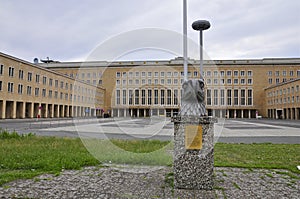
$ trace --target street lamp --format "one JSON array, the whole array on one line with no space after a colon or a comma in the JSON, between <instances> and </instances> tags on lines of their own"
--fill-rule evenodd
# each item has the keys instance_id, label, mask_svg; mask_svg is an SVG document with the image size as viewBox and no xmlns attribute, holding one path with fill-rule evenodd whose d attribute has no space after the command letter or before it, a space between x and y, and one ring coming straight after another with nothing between
<instances>
[{"instance_id":1,"label":"street lamp","mask_svg":"<svg viewBox=\"0 0 300 199\"><path fill-rule=\"evenodd\" d=\"M192 27L195 31L196 30L200 32L200 62L200 78L204 80L203 73L203 38L202 33L203 31L208 29L210 28L210 24L209 21L205 20L198 20L194 22L193 21Z\"/></svg>"}]
</instances>

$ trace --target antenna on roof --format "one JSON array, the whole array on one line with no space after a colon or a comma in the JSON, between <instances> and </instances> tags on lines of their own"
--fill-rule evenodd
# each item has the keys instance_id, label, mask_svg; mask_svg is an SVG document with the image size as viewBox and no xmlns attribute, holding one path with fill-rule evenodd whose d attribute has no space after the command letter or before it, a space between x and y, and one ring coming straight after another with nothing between
<instances>
[{"instance_id":1,"label":"antenna on roof","mask_svg":"<svg viewBox=\"0 0 300 199\"><path fill-rule=\"evenodd\" d=\"M39 59L38 58L34 58L33 62L35 63L33 64L38 64L39 63Z\"/></svg>"}]
</instances>

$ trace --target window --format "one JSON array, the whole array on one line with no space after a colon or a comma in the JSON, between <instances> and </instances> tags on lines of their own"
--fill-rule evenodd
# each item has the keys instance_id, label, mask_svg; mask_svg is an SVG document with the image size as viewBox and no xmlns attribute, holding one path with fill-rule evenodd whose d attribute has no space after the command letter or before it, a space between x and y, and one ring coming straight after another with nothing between
<instances>
[{"instance_id":1,"label":"window","mask_svg":"<svg viewBox=\"0 0 300 199\"><path fill-rule=\"evenodd\" d=\"M252 85L252 79L248 79L248 83L247 81L248 85Z\"/></svg>"},{"instance_id":2,"label":"window","mask_svg":"<svg viewBox=\"0 0 300 199\"><path fill-rule=\"evenodd\" d=\"M133 80L131 78L128 83L130 85L134 84L133 83Z\"/></svg>"},{"instance_id":3,"label":"window","mask_svg":"<svg viewBox=\"0 0 300 199\"><path fill-rule=\"evenodd\" d=\"M136 72L135 75L137 77L139 77L139 72Z\"/></svg>"},{"instance_id":4,"label":"window","mask_svg":"<svg viewBox=\"0 0 300 199\"><path fill-rule=\"evenodd\" d=\"M269 78L268 80L269 84L272 84L272 78Z\"/></svg>"},{"instance_id":5,"label":"window","mask_svg":"<svg viewBox=\"0 0 300 199\"><path fill-rule=\"evenodd\" d=\"M46 97L46 89L42 89L42 97Z\"/></svg>"},{"instance_id":6,"label":"window","mask_svg":"<svg viewBox=\"0 0 300 199\"><path fill-rule=\"evenodd\" d=\"M272 71L268 71L268 76L272 76Z\"/></svg>"},{"instance_id":7,"label":"window","mask_svg":"<svg viewBox=\"0 0 300 199\"><path fill-rule=\"evenodd\" d=\"M49 90L48 95L49 98L52 98L52 90Z\"/></svg>"},{"instance_id":8,"label":"window","mask_svg":"<svg viewBox=\"0 0 300 199\"><path fill-rule=\"evenodd\" d=\"M242 79L240 79L240 84L243 84L243 86L246 82L244 78Z\"/></svg>"},{"instance_id":9,"label":"window","mask_svg":"<svg viewBox=\"0 0 300 199\"><path fill-rule=\"evenodd\" d=\"M173 84L172 83L171 79L167 79L167 84L169 85Z\"/></svg>"},{"instance_id":10,"label":"window","mask_svg":"<svg viewBox=\"0 0 300 199\"><path fill-rule=\"evenodd\" d=\"M146 80L144 79L142 79L142 85L145 85L146 84Z\"/></svg>"},{"instance_id":11,"label":"window","mask_svg":"<svg viewBox=\"0 0 300 199\"><path fill-rule=\"evenodd\" d=\"M211 71L207 71L207 73L206 73L209 78L211 75Z\"/></svg>"},{"instance_id":12,"label":"window","mask_svg":"<svg viewBox=\"0 0 300 199\"><path fill-rule=\"evenodd\" d=\"M218 85L218 79L214 79L214 85Z\"/></svg>"},{"instance_id":13,"label":"window","mask_svg":"<svg viewBox=\"0 0 300 199\"><path fill-rule=\"evenodd\" d=\"M165 90L161 90L161 105L164 105L165 103Z\"/></svg>"},{"instance_id":14,"label":"window","mask_svg":"<svg viewBox=\"0 0 300 199\"><path fill-rule=\"evenodd\" d=\"M13 67L9 67L9 77L13 77L14 75L14 68Z\"/></svg>"},{"instance_id":15,"label":"window","mask_svg":"<svg viewBox=\"0 0 300 199\"><path fill-rule=\"evenodd\" d=\"M240 92L241 96L241 105L246 105L245 98L245 89L241 89L241 94Z\"/></svg>"},{"instance_id":16,"label":"window","mask_svg":"<svg viewBox=\"0 0 300 199\"><path fill-rule=\"evenodd\" d=\"M148 83L149 85L152 84L152 80L150 79L148 79Z\"/></svg>"},{"instance_id":17,"label":"window","mask_svg":"<svg viewBox=\"0 0 300 199\"><path fill-rule=\"evenodd\" d=\"M143 88L141 91L142 98L141 101L142 106L143 105L147 104L146 103L146 92Z\"/></svg>"},{"instance_id":18,"label":"window","mask_svg":"<svg viewBox=\"0 0 300 199\"><path fill-rule=\"evenodd\" d=\"M222 89L220 91L220 105L223 106L225 105L225 91L226 90Z\"/></svg>"},{"instance_id":19,"label":"window","mask_svg":"<svg viewBox=\"0 0 300 199\"><path fill-rule=\"evenodd\" d=\"M220 79L220 84L223 85L225 84L225 79Z\"/></svg>"},{"instance_id":20,"label":"window","mask_svg":"<svg viewBox=\"0 0 300 199\"><path fill-rule=\"evenodd\" d=\"M231 76L231 71L227 71L227 76Z\"/></svg>"},{"instance_id":21,"label":"window","mask_svg":"<svg viewBox=\"0 0 300 199\"><path fill-rule=\"evenodd\" d=\"M129 72L129 77L132 77L133 76L133 72Z\"/></svg>"},{"instance_id":22,"label":"window","mask_svg":"<svg viewBox=\"0 0 300 199\"><path fill-rule=\"evenodd\" d=\"M218 71L214 71L214 77L218 77Z\"/></svg>"},{"instance_id":23,"label":"window","mask_svg":"<svg viewBox=\"0 0 300 199\"><path fill-rule=\"evenodd\" d=\"M158 79L155 79L154 82L155 85L158 85Z\"/></svg>"},{"instance_id":24,"label":"window","mask_svg":"<svg viewBox=\"0 0 300 199\"><path fill-rule=\"evenodd\" d=\"M164 72L161 72L160 76L163 77L164 77Z\"/></svg>"},{"instance_id":25,"label":"window","mask_svg":"<svg viewBox=\"0 0 300 199\"><path fill-rule=\"evenodd\" d=\"M32 73L30 72L28 72L28 81L32 81Z\"/></svg>"},{"instance_id":26,"label":"window","mask_svg":"<svg viewBox=\"0 0 300 199\"><path fill-rule=\"evenodd\" d=\"M174 105L178 105L178 91L176 88L174 91Z\"/></svg>"},{"instance_id":27,"label":"window","mask_svg":"<svg viewBox=\"0 0 300 199\"><path fill-rule=\"evenodd\" d=\"M122 93L122 101L123 105L126 105L127 99L127 95L126 90L123 90Z\"/></svg>"},{"instance_id":28,"label":"window","mask_svg":"<svg viewBox=\"0 0 300 199\"><path fill-rule=\"evenodd\" d=\"M290 71L290 76L294 76L294 71Z\"/></svg>"},{"instance_id":29,"label":"window","mask_svg":"<svg viewBox=\"0 0 300 199\"><path fill-rule=\"evenodd\" d=\"M173 82L174 80L174 85L177 85L178 83L178 79L174 79Z\"/></svg>"},{"instance_id":30,"label":"window","mask_svg":"<svg viewBox=\"0 0 300 199\"><path fill-rule=\"evenodd\" d=\"M139 91L137 88L135 91L135 105L138 105L139 103Z\"/></svg>"},{"instance_id":31,"label":"window","mask_svg":"<svg viewBox=\"0 0 300 199\"><path fill-rule=\"evenodd\" d=\"M46 85L47 77L43 76L43 85Z\"/></svg>"},{"instance_id":32,"label":"window","mask_svg":"<svg viewBox=\"0 0 300 199\"><path fill-rule=\"evenodd\" d=\"M238 99L238 89L234 89L234 105L238 105L239 104Z\"/></svg>"},{"instance_id":33,"label":"window","mask_svg":"<svg viewBox=\"0 0 300 199\"><path fill-rule=\"evenodd\" d=\"M282 71L282 75L285 76L287 75L287 71Z\"/></svg>"},{"instance_id":34,"label":"window","mask_svg":"<svg viewBox=\"0 0 300 199\"><path fill-rule=\"evenodd\" d=\"M252 105L252 91L250 88L248 91L248 105Z\"/></svg>"},{"instance_id":35,"label":"window","mask_svg":"<svg viewBox=\"0 0 300 199\"><path fill-rule=\"evenodd\" d=\"M116 85L120 85L120 80L118 80L120 79L116 80Z\"/></svg>"},{"instance_id":36,"label":"window","mask_svg":"<svg viewBox=\"0 0 300 199\"><path fill-rule=\"evenodd\" d=\"M121 73L120 72L116 72L116 77L119 78L121 77Z\"/></svg>"},{"instance_id":37,"label":"window","mask_svg":"<svg viewBox=\"0 0 300 199\"><path fill-rule=\"evenodd\" d=\"M19 70L19 79L23 79L24 73L24 71L23 70Z\"/></svg>"},{"instance_id":38,"label":"window","mask_svg":"<svg viewBox=\"0 0 300 199\"><path fill-rule=\"evenodd\" d=\"M234 71L234 76L238 76L238 71Z\"/></svg>"},{"instance_id":39,"label":"window","mask_svg":"<svg viewBox=\"0 0 300 199\"><path fill-rule=\"evenodd\" d=\"M298 70L297 73L297 77L300 77L300 70Z\"/></svg>"},{"instance_id":40,"label":"window","mask_svg":"<svg viewBox=\"0 0 300 199\"><path fill-rule=\"evenodd\" d=\"M120 90L116 90L116 104L119 105L120 105Z\"/></svg>"},{"instance_id":41,"label":"window","mask_svg":"<svg viewBox=\"0 0 300 199\"><path fill-rule=\"evenodd\" d=\"M232 84L232 80L231 79L227 79L227 84Z\"/></svg>"},{"instance_id":42,"label":"window","mask_svg":"<svg viewBox=\"0 0 300 199\"><path fill-rule=\"evenodd\" d=\"M218 105L218 90L216 89L214 89L214 105Z\"/></svg>"},{"instance_id":43,"label":"window","mask_svg":"<svg viewBox=\"0 0 300 199\"><path fill-rule=\"evenodd\" d=\"M238 79L234 79L234 83L235 85L238 84Z\"/></svg>"},{"instance_id":44,"label":"window","mask_svg":"<svg viewBox=\"0 0 300 199\"><path fill-rule=\"evenodd\" d=\"M63 88L64 86L64 82L62 80L60 83L60 88L64 89Z\"/></svg>"},{"instance_id":45,"label":"window","mask_svg":"<svg viewBox=\"0 0 300 199\"><path fill-rule=\"evenodd\" d=\"M157 105L158 103L158 90L155 89L154 92L154 104Z\"/></svg>"},{"instance_id":46,"label":"window","mask_svg":"<svg viewBox=\"0 0 300 199\"><path fill-rule=\"evenodd\" d=\"M275 76L279 76L279 71L275 71Z\"/></svg>"},{"instance_id":47,"label":"window","mask_svg":"<svg viewBox=\"0 0 300 199\"><path fill-rule=\"evenodd\" d=\"M206 80L208 85L212 84L211 83L211 79L208 79Z\"/></svg>"},{"instance_id":48,"label":"window","mask_svg":"<svg viewBox=\"0 0 300 199\"><path fill-rule=\"evenodd\" d=\"M148 77L151 77L152 76L152 72L148 72Z\"/></svg>"},{"instance_id":49,"label":"window","mask_svg":"<svg viewBox=\"0 0 300 199\"><path fill-rule=\"evenodd\" d=\"M155 77L158 77L158 74L160 73L156 72L154 74Z\"/></svg>"},{"instance_id":50,"label":"window","mask_svg":"<svg viewBox=\"0 0 300 199\"><path fill-rule=\"evenodd\" d=\"M280 83L280 79L278 78L275 79L277 85L278 84Z\"/></svg>"},{"instance_id":51,"label":"window","mask_svg":"<svg viewBox=\"0 0 300 199\"><path fill-rule=\"evenodd\" d=\"M228 89L227 92L227 105L230 105L231 107L232 103L232 93L231 89Z\"/></svg>"},{"instance_id":52,"label":"window","mask_svg":"<svg viewBox=\"0 0 300 199\"><path fill-rule=\"evenodd\" d=\"M96 74L97 73L93 72L93 78L96 78ZM126 75L126 72L125 73Z\"/></svg>"},{"instance_id":53,"label":"window","mask_svg":"<svg viewBox=\"0 0 300 199\"><path fill-rule=\"evenodd\" d=\"M252 75L252 71L248 71L247 74L250 78Z\"/></svg>"},{"instance_id":54,"label":"window","mask_svg":"<svg viewBox=\"0 0 300 199\"><path fill-rule=\"evenodd\" d=\"M35 96L39 96L39 88L35 88Z\"/></svg>"},{"instance_id":55,"label":"window","mask_svg":"<svg viewBox=\"0 0 300 199\"><path fill-rule=\"evenodd\" d=\"M23 92L23 86L24 85L20 84L18 86L18 94L22 94Z\"/></svg>"},{"instance_id":56,"label":"window","mask_svg":"<svg viewBox=\"0 0 300 199\"><path fill-rule=\"evenodd\" d=\"M225 75L225 71L221 71L220 73L221 77L224 77Z\"/></svg>"},{"instance_id":57,"label":"window","mask_svg":"<svg viewBox=\"0 0 300 199\"><path fill-rule=\"evenodd\" d=\"M49 86L52 86L53 82L53 79L51 77L49 80Z\"/></svg>"},{"instance_id":58,"label":"window","mask_svg":"<svg viewBox=\"0 0 300 199\"><path fill-rule=\"evenodd\" d=\"M212 98L211 94L211 90L209 89L207 89L207 105L211 105L212 104L211 99L212 101L211 96Z\"/></svg>"},{"instance_id":59,"label":"window","mask_svg":"<svg viewBox=\"0 0 300 199\"><path fill-rule=\"evenodd\" d=\"M151 105L152 103L152 90L148 90L148 105Z\"/></svg>"},{"instance_id":60,"label":"window","mask_svg":"<svg viewBox=\"0 0 300 199\"><path fill-rule=\"evenodd\" d=\"M100 85L102 85L102 80L99 80L98 83Z\"/></svg>"},{"instance_id":61,"label":"window","mask_svg":"<svg viewBox=\"0 0 300 199\"><path fill-rule=\"evenodd\" d=\"M27 95L31 95L32 91L32 87L31 86L27 86Z\"/></svg>"},{"instance_id":62,"label":"window","mask_svg":"<svg viewBox=\"0 0 300 199\"><path fill-rule=\"evenodd\" d=\"M164 79L161 79L161 85L164 85Z\"/></svg>"},{"instance_id":63,"label":"window","mask_svg":"<svg viewBox=\"0 0 300 199\"><path fill-rule=\"evenodd\" d=\"M4 67L1 63L0 68L0 75L3 75L3 67Z\"/></svg>"},{"instance_id":64,"label":"window","mask_svg":"<svg viewBox=\"0 0 300 199\"><path fill-rule=\"evenodd\" d=\"M4 90L3 89L2 86L3 88L2 84L3 84L1 80L0 83L0 91Z\"/></svg>"},{"instance_id":65,"label":"window","mask_svg":"<svg viewBox=\"0 0 300 199\"><path fill-rule=\"evenodd\" d=\"M129 105L132 105L133 103L133 91L131 90L129 90Z\"/></svg>"},{"instance_id":66,"label":"window","mask_svg":"<svg viewBox=\"0 0 300 199\"><path fill-rule=\"evenodd\" d=\"M13 83L9 82L8 83L8 92L11 93L13 92Z\"/></svg>"},{"instance_id":67,"label":"window","mask_svg":"<svg viewBox=\"0 0 300 199\"><path fill-rule=\"evenodd\" d=\"M60 99L63 99L63 94L64 93L60 92ZM82 97L82 102L83 100L83 95Z\"/></svg>"},{"instance_id":68,"label":"window","mask_svg":"<svg viewBox=\"0 0 300 199\"><path fill-rule=\"evenodd\" d=\"M139 85L139 79L136 79L135 82L136 85Z\"/></svg>"},{"instance_id":69,"label":"window","mask_svg":"<svg viewBox=\"0 0 300 199\"><path fill-rule=\"evenodd\" d=\"M55 91L55 97L57 100L58 96L58 91ZM78 95L78 101L80 101L80 97Z\"/></svg>"},{"instance_id":70,"label":"window","mask_svg":"<svg viewBox=\"0 0 300 199\"><path fill-rule=\"evenodd\" d=\"M240 76L243 76L241 77L245 76L245 71L240 71Z\"/></svg>"},{"instance_id":71,"label":"window","mask_svg":"<svg viewBox=\"0 0 300 199\"><path fill-rule=\"evenodd\" d=\"M142 77L145 77L146 76L146 72L142 72Z\"/></svg>"},{"instance_id":72,"label":"window","mask_svg":"<svg viewBox=\"0 0 300 199\"><path fill-rule=\"evenodd\" d=\"M36 74L36 83L39 83L40 75Z\"/></svg>"},{"instance_id":73,"label":"window","mask_svg":"<svg viewBox=\"0 0 300 199\"><path fill-rule=\"evenodd\" d=\"M167 105L171 105L172 93L170 89L168 89L167 92Z\"/></svg>"}]
</instances>

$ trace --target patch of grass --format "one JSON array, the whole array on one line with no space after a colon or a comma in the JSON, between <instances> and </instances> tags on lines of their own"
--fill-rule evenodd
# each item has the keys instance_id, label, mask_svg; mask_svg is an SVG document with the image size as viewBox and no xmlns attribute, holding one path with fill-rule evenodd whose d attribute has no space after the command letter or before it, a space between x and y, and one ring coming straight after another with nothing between
<instances>
[{"instance_id":1,"label":"patch of grass","mask_svg":"<svg viewBox=\"0 0 300 199\"><path fill-rule=\"evenodd\" d=\"M254 168L277 169L285 169L291 171L295 173L300 173L300 171L295 166L299 165L300 159L300 144L233 144L217 143L215 146L215 166L222 167L231 167Z\"/></svg>"},{"instance_id":2,"label":"patch of grass","mask_svg":"<svg viewBox=\"0 0 300 199\"><path fill-rule=\"evenodd\" d=\"M30 178L43 173L51 173L55 174L59 173L64 169L80 169L82 166L95 165L100 163L94 157L89 154L82 144L81 139L57 138L52 137L24 136L16 137L5 136L5 139L1 139L0 144L0 185L13 180L23 178Z\"/></svg>"},{"instance_id":3,"label":"patch of grass","mask_svg":"<svg viewBox=\"0 0 300 199\"><path fill-rule=\"evenodd\" d=\"M102 163L123 164L149 165L158 165L167 166L173 163L172 155L165 151L172 149L173 145L168 142L155 141L135 140L110 140L88 139L82 140L88 151Z\"/></svg>"}]
</instances>

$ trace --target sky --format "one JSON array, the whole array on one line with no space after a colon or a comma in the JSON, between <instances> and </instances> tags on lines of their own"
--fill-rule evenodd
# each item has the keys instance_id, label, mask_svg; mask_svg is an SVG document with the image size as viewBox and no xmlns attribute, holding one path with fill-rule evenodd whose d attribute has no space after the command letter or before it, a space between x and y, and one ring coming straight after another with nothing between
<instances>
[{"instance_id":1,"label":"sky","mask_svg":"<svg viewBox=\"0 0 300 199\"><path fill-rule=\"evenodd\" d=\"M148 60L171 59L177 56L181 56L182 41L178 35L182 37L183 25L183 0L177 0L53 0L49 1L43 0L0 0L0 52L8 54L32 62L34 58L44 59L48 57L53 60L64 61L83 61L101 47L100 53L104 56L94 57L95 60L117 59L122 60ZM187 0L188 8L188 36L191 42L198 45L199 33L192 29L191 25L195 20L204 19L210 21L212 27L204 32L204 49L210 59L254 59L300 57L300 1L295 0ZM196 53L187 53L190 58L199 59ZM172 49L174 44L179 45L177 53ZM106 56L108 50L114 57Z\"/></svg>"}]
</instances>

